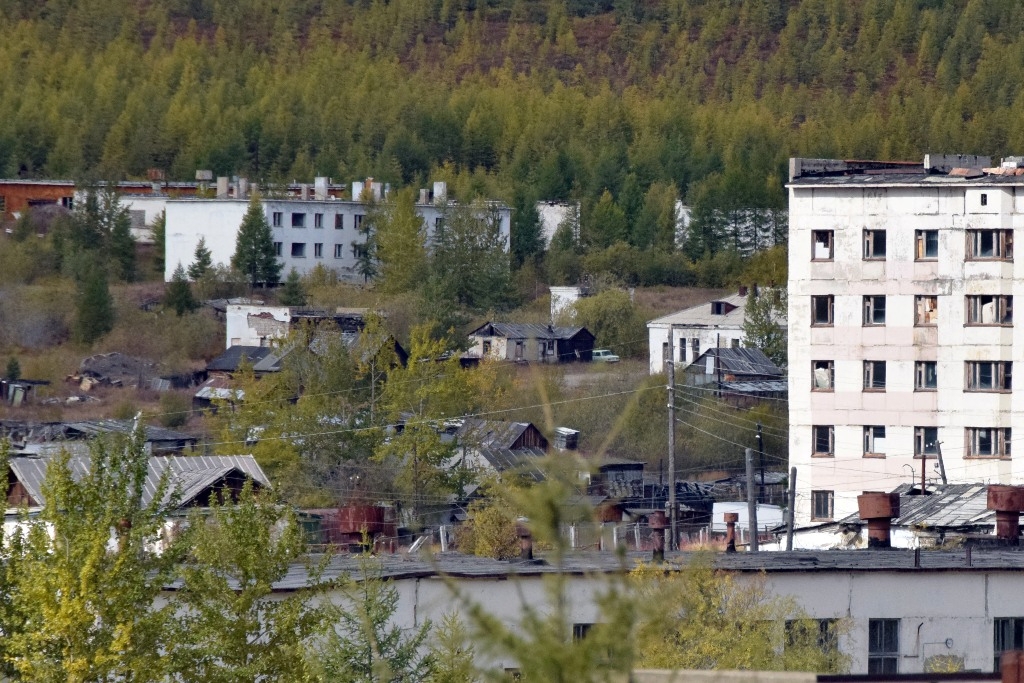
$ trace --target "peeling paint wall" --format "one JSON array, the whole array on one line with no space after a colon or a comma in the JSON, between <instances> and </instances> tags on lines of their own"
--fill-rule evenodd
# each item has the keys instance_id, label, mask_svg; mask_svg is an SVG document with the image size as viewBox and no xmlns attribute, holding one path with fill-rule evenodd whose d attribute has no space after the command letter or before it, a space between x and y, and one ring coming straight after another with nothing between
<instances>
[{"instance_id":1,"label":"peeling paint wall","mask_svg":"<svg viewBox=\"0 0 1024 683\"><path fill-rule=\"evenodd\" d=\"M1012 230L1024 240L1024 187L959 182L943 176L934 176L915 185L865 187L861 185L790 185L789 298L790 461L797 469L796 522L803 525L811 521L812 491L834 491L834 519L856 512L856 496L866 490L890 490L921 475L922 458L915 458L915 427L936 427L949 482L1021 483L1024 475L1019 459L966 457L967 428L1011 428L1024 436L1024 402L1011 392L965 392L966 360L1013 361L1015 348L1024 348L1023 323L1012 326L966 325L967 295L1009 295L1024 304L1024 260L967 260L968 229ZM812 426L834 426L834 456L813 458ZM834 361L834 391L812 391L812 361ZM812 233L821 230L834 230L834 260L812 260ZM864 260L865 230L886 230L886 253L882 260ZM933 326L915 325L915 296L937 297L937 320ZM833 325L812 326L812 296L833 296ZM864 391L865 361L886 361L885 390ZM938 230L938 257L930 260L918 259L916 230ZM885 453L865 458L865 425L885 426ZM884 325L864 326L866 295L885 296ZM916 362L936 362L937 380L935 390L915 389ZM934 457L926 462L926 478L937 480Z\"/></svg>"}]
</instances>

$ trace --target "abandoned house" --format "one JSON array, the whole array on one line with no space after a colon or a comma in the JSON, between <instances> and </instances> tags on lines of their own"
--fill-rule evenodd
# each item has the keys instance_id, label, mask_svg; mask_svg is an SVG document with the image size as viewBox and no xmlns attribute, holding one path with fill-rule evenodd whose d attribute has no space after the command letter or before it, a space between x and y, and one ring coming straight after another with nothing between
<instances>
[{"instance_id":1,"label":"abandoned house","mask_svg":"<svg viewBox=\"0 0 1024 683\"><path fill-rule=\"evenodd\" d=\"M591 362L595 336L583 327L566 327L536 324L521 324L488 322L469 333L470 347L466 355L484 359L548 363Z\"/></svg>"}]
</instances>

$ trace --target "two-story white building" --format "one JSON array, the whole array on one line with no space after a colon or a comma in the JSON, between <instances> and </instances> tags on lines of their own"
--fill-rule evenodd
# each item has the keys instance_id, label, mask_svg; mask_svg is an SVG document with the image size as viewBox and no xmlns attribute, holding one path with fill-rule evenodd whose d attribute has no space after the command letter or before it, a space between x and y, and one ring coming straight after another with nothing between
<instances>
[{"instance_id":1,"label":"two-story white building","mask_svg":"<svg viewBox=\"0 0 1024 683\"><path fill-rule=\"evenodd\" d=\"M790 436L790 464L796 467L796 519L799 524L837 519L857 511L856 496L867 490L889 490L911 481L939 481L939 455L948 483L1020 483L1024 478L1020 457L1012 457L1013 434L1024 434L1024 404L1012 385L1013 365L1024 350L1024 325L1014 323L1013 302L1024 294L1024 260L1014 254L1015 235L1024 229L1024 159L1010 158L997 168L985 157L928 157L923 164L791 159L788 320Z\"/></svg>"},{"instance_id":2,"label":"two-story white building","mask_svg":"<svg viewBox=\"0 0 1024 683\"><path fill-rule=\"evenodd\" d=\"M333 195L315 193L307 198L261 198L261 205L272 232L275 249L285 277L293 267L302 276L321 264L333 271L343 280L353 282L365 281L359 267L361 253L365 248L366 236L361 230L368 208L365 202L336 199ZM196 245L203 237L215 264L229 264L235 251L237 234L250 202L244 195L214 199L188 198L167 200L166 208L165 280L169 281L179 263L186 267L193 262ZM428 243L443 219L447 199L445 190L435 190L433 201L428 193L421 191L415 206L425 225ZM491 202L486 205L486 211L495 213L506 250L509 242L511 210L503 204ZM353 183L352 196L361 197L364 187L363 182ZM379 195L378 183L373 183L373 191Z\"/></svg>"}]
</instances>

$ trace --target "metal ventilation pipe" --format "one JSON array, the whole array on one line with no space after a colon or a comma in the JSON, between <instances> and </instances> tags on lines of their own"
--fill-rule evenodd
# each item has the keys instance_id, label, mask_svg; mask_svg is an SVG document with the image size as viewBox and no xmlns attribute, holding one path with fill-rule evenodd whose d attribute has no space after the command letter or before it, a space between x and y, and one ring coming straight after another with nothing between
<instances>
[{"instance_id":1,"label":"metal ventilation pipe","mask_svg":"<svg viewBox=\"0 0 1024 683\"><path fill-rule=\"evenodd\" d=\"M652 559L654 563L663 563L665 558L665 529L668 527L666 515L663 511L657 510L652 513L649 518L649 526L652 532L652 540L653 550Z\"/></svg>"},{"instance_id":2,"label":"metal ventilation pipe","mask_svg":"<svg viewBox=\"0 0 1024 683\"><path fill-rule=\"evenodd\" d=\"M532 535L527 524L526 518L520 518L516 524L516 530L520 543L520 559L525 560L533 560L533 550Z\"/></svg>"},{"instance_id":3,"label":"metal ventilation pipe","mask_svg":"<svg viewBox=\"0 0 1024 683\"><path fill-rule=\"evenodd\" d=\"M860 518L868 523L868 548L891 548L891 543L890 531L892 518L899 516L900 510L899 493L873 492L866 492L858 497L858 505Z\"/></svg>"},{"instance_id":4,"label":"metal ventilation pipe","mask_svg":"<svg viewBox=\"0 0 1024 683\"><path fill-rule=\"evenodd\" d=\"M739 514L735 512L726 512L724 515L724 520L726 524L726 552L736 552L736 524L739 519Z\"/></svg>"},{"instance_id":5,"label":"metal ventilation pipe","mask_svg":"<svg viewBox=\"0 0 1024 683\"><path fill-rule=\"evenodd\" d=\"M1020 512L1024 510L1024 487L1020 487L1005 485L989 485L987 499L987 508L996 511L996 537L1010 545L1018 546L1020 533L1019 524Z\"/></svg>"}]
</instances>

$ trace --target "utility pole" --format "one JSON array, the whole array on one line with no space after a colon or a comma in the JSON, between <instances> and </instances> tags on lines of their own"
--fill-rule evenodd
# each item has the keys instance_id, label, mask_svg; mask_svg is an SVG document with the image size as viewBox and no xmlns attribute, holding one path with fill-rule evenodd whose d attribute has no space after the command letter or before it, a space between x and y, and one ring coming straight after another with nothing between
<instances>
[{"instance_id":1,"label":"utility pole","mask_svg":"<svg viewBox=\"0 0 1024 683\"><path fill-rule=\"evenodd\" d=\"M765 502L764 497L764 488L765 484L764 480L765 468L764 450L763 443L762 427L761 423L757 423L756 427L757 431L756 438L757 438L759 459L760 475L760 485L758 495L758 502Z\"/></svg>"},{"instance_id":2,"label":"utility pole","mask_svg":"<svg viewBox=\"0 0 1024 683\"><path fill-rule=\"evenodd\" d=\"M936 441L937 458L939 467L941 481L944 486L948 483L943 461L941 449L941 442Z\"/></svg>"},{"instance_id":3,"label":"utility pole","mask_svg":"<svg viewBox=\"0 0 1024 683\"><path fill-rule=\"evenodd\" d=\"M749 548L750 552L758 552L758 546L757 503L753 492L753 451L749 448L745 449L747 488L748 517L749 539Z\"/></svg>"},{"instance_id":4,"label":"utility pole","mask_svg":"<svg viewBox=\"0 0 1024 683\"><path fill-rule=\"evenodd\" d=\"M790 472L788 498L787 535L786 550L790 552L793 548L794 523L795 517L795 505L796 493L795 488L797 472L796 467L791 467Z\"/></svg>"},{"instance_id":5,"label":"utility pole","mask_svg":"<svg viewBox=\"0 0 1024 683\"><path fill-rule=\"evenodd\" d=\"M668 354L666 370L668 377L667 393L668 393L668 507L669 537L668 549L672 551L677 549L676 536L676 517L675 456L675 420L674 391L675 387L674 336L675 326L670 324L667 350Z\"/></svg>"}]
</instances>

